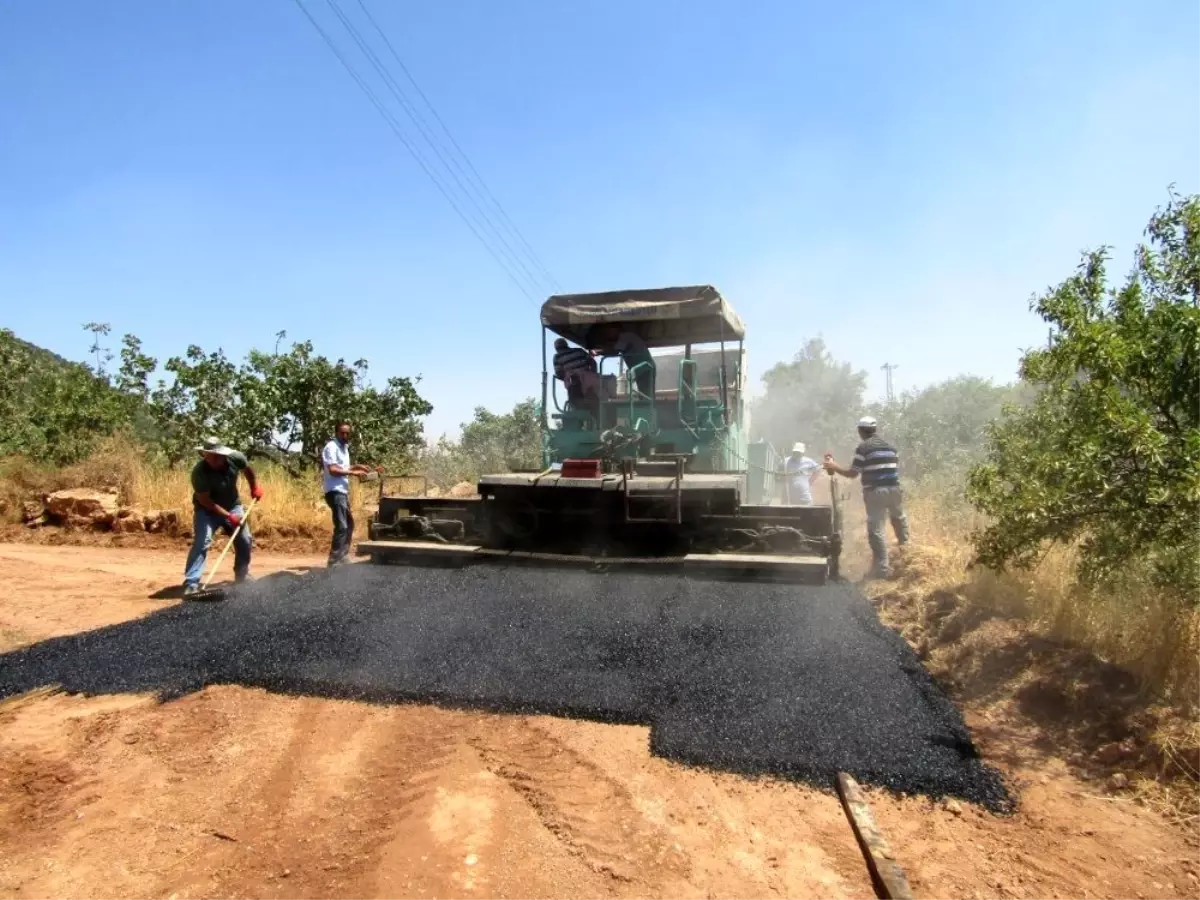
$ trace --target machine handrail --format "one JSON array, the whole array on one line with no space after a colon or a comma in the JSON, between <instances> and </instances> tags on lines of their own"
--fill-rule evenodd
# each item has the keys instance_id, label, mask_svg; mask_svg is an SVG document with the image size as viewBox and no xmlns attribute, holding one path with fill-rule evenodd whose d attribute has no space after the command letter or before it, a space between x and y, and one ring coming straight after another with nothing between
<instances>
[{"instance_id":1,"label":"machine handrail","mask_svg":"<svg viewBox=\"0 0 1200 900\"><path fill-rule=\"evenodd\" d=\"M697 365L696 361L690 358L685 358L680 360L678 368L678 378L677 409L679 418L682 424L694 427L697 423L697 388L694 383L696 379ZM685 414L685 392L690 403L691 416ZM693 383L689 383L685 378L685 367L691 371Z\"/></svg>"},{"instance_id":2,"label":"machine handrail","mask_svg":"<svg viewBox=\"0 0 1200 900\"><path fill-rule=\"evenodd\" d=\"M636 376L639 370L648 368L653 372L654 368L651 362L641 362L626 370L626 379L629 398L629 419L631 423L635 421L637 402L636 398L640 397L649 408L650 424L651 431L657 428L657 412L654 402L654 397L644 393L636 386Z\"/></svg>"}]
</instances>

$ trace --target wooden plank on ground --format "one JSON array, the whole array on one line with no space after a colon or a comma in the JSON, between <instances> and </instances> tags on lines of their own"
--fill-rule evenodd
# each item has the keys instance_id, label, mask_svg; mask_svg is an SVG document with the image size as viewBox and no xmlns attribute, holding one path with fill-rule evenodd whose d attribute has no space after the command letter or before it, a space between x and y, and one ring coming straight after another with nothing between
<instances>
[{"instance_id":1,"label":"wooden plank on ground","mask_svg":"<svg viewBox=\"0 0 1200 900\"><path fill-rule=\"evenodd\" d=\"M840 772L837 776L837 787L843 806L867 863L877 892L885 900L912 900L912 894L904 873L893 857L891 850L878 828L869 807L857 782L848 774Z\"/></svg>"}]
</instances>

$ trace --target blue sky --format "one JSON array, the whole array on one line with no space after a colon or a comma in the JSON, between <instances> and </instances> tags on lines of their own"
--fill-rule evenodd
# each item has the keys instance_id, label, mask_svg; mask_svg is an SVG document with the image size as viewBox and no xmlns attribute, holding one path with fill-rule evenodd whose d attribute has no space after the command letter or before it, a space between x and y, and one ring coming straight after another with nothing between
<instances>
[{"instance_id":1,"label":"blue sky","mask_svg":"<svg viewBox=\"0 0 1200 900\"><path fill-rule=\"evenodd\" d=\"M751 379L819 333L836 355L870 371L872 395L882 391L882 363L895 362L899 390L966 372L1007 380L1021 349L1043 339L1045 328L1027 309L1030 296L1069 275L1085 247L1113 243L1117 273L1127 270L1133 244L1171 181L1186 193L1200 188L1200 15L1196 2L834 4L765 0L745 5L697 0L365 2L456 138L556 280L570 292L693 283L718 285L747 322ZM515 287L439 194L291 0L0 0L0 325L67 356L86 355L85 320L139 334L149 352L164 358L194 343L239 357L251 346L269 347L280 329L333 357L368 358L374 378L416 374L435 409L427 433L453 432L477 404L501 410L539 389L538 306ZM357 66L402 116L324 0L303 0ZM338 0L366 36L374 37L355 0Z\"/></svg>"}]
</instances>

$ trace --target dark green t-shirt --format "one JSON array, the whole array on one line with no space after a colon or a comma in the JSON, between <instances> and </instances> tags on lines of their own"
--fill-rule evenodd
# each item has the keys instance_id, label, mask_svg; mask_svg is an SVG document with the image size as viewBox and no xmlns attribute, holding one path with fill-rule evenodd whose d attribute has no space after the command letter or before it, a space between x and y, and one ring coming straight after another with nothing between
<instances>
[{"instance_id":1,"label":"dark green t-shirt","mask_svg":"<svg viewBox=\"0 0 1200 900\"><path fill-rule=\"evenodd\" d=\"M248 465L248 459L242 454L235 451L227 457L228 466L222 470L213 469L202 457L194 466L191 475L191 483L195 493L207 493L213 502L226 510L231 510L239 504L238 485L238 476ZM193 496L194 506L199 506Z\"/></svg>"}]
</instances>

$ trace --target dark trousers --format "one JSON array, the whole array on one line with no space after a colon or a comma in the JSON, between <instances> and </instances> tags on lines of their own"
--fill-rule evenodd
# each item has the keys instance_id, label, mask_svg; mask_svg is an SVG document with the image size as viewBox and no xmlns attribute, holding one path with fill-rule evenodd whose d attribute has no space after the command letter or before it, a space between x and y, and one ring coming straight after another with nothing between
<instances>
[{"instance_id":1,"label":"dark trousers","mask_svg":"<svg viewBox=\"0 0 1200 900\"><path fill-rule=\"evenodd\" d=\"M335 491L325 493L325 499L332 512L333 533L328 563L334 564L345 559L349 552L354 528L354 520L350 510L348 493Z\"/></svg>"}]
</instances>

